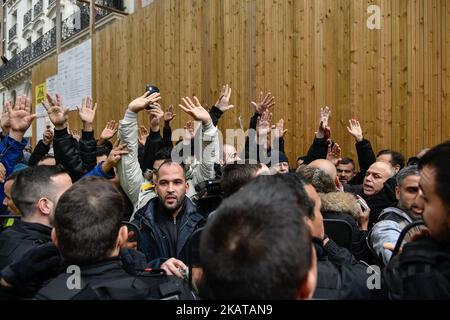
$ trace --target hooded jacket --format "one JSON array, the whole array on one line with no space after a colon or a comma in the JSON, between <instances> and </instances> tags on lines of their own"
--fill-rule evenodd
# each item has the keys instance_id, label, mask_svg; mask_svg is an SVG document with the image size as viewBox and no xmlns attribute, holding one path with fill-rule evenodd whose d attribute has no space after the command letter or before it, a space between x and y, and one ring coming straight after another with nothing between
<instances>
[{"instance_id":1,"label":"hooded jacket","mask_svg":"<svg viewBox=\"0 0 450 320\"><path fill-rule=\"evenodd\" d=\"M370 252L366 244L366 239L368 232L367 230L360 230L357 224L357 220L362 210L353 194L341 192L331 192L333 193L319 194L322 203L321 210L324 219L334 219L343 220L349 223L352 228L352 242L351 253L359 260L363 260L370 263L371 257Z\"/></svg>"}]
</instances>

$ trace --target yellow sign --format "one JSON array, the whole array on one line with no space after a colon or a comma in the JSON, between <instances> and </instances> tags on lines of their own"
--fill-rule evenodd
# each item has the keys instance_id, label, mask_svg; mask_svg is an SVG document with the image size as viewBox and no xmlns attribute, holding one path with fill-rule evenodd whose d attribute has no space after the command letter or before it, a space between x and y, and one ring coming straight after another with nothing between
<instances>
[{"instance_id":1,"label":"yellow sign","mask_svg":"<svg viewBox=\"0 0 450 320\"><path fill-rule=\"evenodd\" d=\"M35 104L36 106L42 103L43 102L45 102L46 92L46 84L44 81L44 83L37 85L35 89L35 98L36 102Z\"/></svg>"}]
</instances>

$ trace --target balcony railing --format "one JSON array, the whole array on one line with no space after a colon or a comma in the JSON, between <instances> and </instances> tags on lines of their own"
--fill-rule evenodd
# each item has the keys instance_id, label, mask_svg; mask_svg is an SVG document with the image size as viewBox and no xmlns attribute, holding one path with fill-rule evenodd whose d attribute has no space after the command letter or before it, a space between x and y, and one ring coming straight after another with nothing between
<instances>
[{"instance_id":1,"label":"balcony railing","mask_svg":"<svg viewBox=\"0 0 450 320\"><path fill-rule=\"evenodd\" d=\"M55 0L49 0L48 3L48 7L49 7L57 1Z\"/></svg>"},{"instance_id":2,"label":"balcony railing","mask_svg":"<svg viewBox=\"0 0 450 320\"><path fill-rule=\"evenodd\" d=\"M16 24L10 28L9 31L9 41L16 36L17 32L17 24Z\"/></svg>"},{"instance_id":3,"label":"balcony railing","mask_svg":"<svg viewBox=\"0 0 450 320\"><path fill-rule=\"evenodd\" d=\"M34 6L34 10L32 11L34 11L33 16L35 18L40 14L43 12L43 0L39 0Z\"/></svg>"},{"instance_id":4,"label":"balcony railing","mask_svg":"<svg viewBox=\"0 0 450 320\"><path fill-rule=\"evenodd\" d=\"M32 44L14 56L5 64L0 67L0 81L2 81L9 75L21 68L31 63L42 55L56 47L56 27L53 27L52 29L33 42ZM79 5L80 11L62 21L62 30L61 37L63 42L75 36L89 27L89 5ZM100 20L109 14L109 12L105 10L96 10L96 21ZM11 37L11 30L17 26L10 29L10 39Z\"/></svg>"},{"instance_id":5,"label":"balcony railing","mask_svg":"<svg viewBox=\"0 0 450 320\"><path fill-rule=\"evenodd\" d=\"M29 24L31 22L32 18L32 12L33 10L31 9L24 15L23 20L23 26L25 26Z\"/></svg>"},{"instance_id":6,"label":"balcony railing","mask_svg":"<svg viewBox=\"0 0 450 320\"><path fill-rule=\"evenodd\" d=\"M95 0L95 3L103 5L109 7L117 9L123 11L125 9L123 4L123 0Z\"/></svg>"}]
</instances>

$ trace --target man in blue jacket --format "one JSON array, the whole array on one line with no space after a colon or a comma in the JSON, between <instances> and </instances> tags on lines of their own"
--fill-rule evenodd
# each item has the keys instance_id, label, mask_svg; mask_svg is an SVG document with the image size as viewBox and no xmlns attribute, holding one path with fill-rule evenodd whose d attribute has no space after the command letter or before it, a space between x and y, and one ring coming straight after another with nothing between
<instances>
[{"instance_id":1,"label":"man in blue jacket","mask_svg":"<svg viewBox=\"0 0 450 320\"><path fill-rule=\"evenodd\" d=\"M132 223L136 224L140 229L139 250L145 254L152 267L165 269L168 274L183 277L182 273L187 267L184 262L187 260L187 243L191 235L195 230L204 225L205 219L198 211L194 204L186 195L189 186L186 181L184 168L178 163L170 160L165 160L160 166L156 173L155 189L158 196L149 201L145 206L136 213Z\"/></svg>"},{"instance_id":2,"label":"man in blue jacket","mask_svg":"<svg viewBox=\"0 0 450 320\"><path fill-rule=\"evenodd\" d=\"M6 177L10 175L13 171L14 167L19 159L23 156L23 150L28 142L23 137L26 131L27 131L35 117L35 115L31 115L31 107L29 98L25 95L17 98L14 107L12 106L11 102L5 102L5 108L7 109L9 117L10 129L9 133L0 143L0 161L6 170ZM3 199L5 198L4 189L4 182L1 182L0 189L0 203L3 203Z\"/></svg>"}]
</instances>

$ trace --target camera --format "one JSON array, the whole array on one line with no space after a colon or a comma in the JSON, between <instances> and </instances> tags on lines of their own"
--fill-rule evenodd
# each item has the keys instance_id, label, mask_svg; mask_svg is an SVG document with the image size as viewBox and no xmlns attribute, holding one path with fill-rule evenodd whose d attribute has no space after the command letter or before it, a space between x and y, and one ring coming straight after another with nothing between
<instances>
[{"instance_id":1,"label":"camera","mask_svg":"<svg viewBox=\"0 0 450 320\"><path fill-rule=\"evenodd\" d=\"M222 192L220 184L220 180L209 180L201 182L194 187L197 193L194 199L195 203L201 214L206 217L218 207L222 201Z\"/></svg>"}]
</instances>

